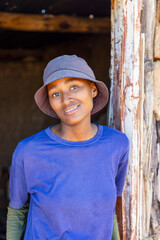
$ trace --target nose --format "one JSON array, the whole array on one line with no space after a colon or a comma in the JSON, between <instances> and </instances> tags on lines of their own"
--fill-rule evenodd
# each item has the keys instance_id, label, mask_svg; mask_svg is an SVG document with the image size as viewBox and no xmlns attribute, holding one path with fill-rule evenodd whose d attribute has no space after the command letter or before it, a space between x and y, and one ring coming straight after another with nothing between
<instances>
[{"instance_id":1,"label":"nose","mask_svg":"<svg viewBox=\"0 0 160 240\"><path fill-rule=\"evenodd\" d=\"M62 102L62 104L67 105L71 102L72 102L72 99L69 93L67 92L63 92L61 100Z\"/></svg>"}]
</instances>

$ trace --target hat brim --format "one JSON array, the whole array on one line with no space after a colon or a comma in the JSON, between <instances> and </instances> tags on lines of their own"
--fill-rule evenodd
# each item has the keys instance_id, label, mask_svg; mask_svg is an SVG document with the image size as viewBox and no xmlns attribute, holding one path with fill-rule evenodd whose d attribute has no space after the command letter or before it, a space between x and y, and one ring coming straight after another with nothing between
<instances>
[{"instance_id":1,"label":"hat brim","mask_svg":"<svg viewBox=\"0 0 160 240\"><path fill-rule=\"evenodd\" d=\"M55 118L59 118L55 112L51 107L49 102L47 90L46 86L50 83L65 77L73 77L81 79L84 79L95 82L96 86L97 86L98 92L97 96L93 99L93 108L91 112L91 116L92 115L98 112L105 107L108 102L109 97L109 93L108 89L104 83L95 79L93 79L85 74L81 73L77 71L77 72L73 70L68 70L64 69L66 70L61 70L56 72L56 75L55 73L50 75L47 80L45 84L40 88L37 91L34 96L35 101L41 111L50 116Z\"/></svg>"}]
</instances>

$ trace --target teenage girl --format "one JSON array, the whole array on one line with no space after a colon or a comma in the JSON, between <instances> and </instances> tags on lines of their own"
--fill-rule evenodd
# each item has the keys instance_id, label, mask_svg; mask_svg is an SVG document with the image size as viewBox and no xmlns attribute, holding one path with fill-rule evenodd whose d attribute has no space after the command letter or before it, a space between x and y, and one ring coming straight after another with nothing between
<instances>
[{"instance_id":1,"label":"teenage girl","mask_svg":"<svg viewBox=\"0 0 160 240\"><path fill-rule=\"evenodd\" d=\"M75 55L64 55L54 59L47 64L43 74L44 84L35 94L35 100L39 108L46 114L52 117L61 119L59 123L51 126L32 136L20 141L15 150L13 155L10 176L10 205L8 209L7 228L7 239L12 240L16 239L35 240L111 240L112 235L116 202L117 197L121 196L124 184L128 161L129 141L125 134L117 130L91 122L91 115L101 110L107 103L109 94L106 85L101 81L96 80L93 72L84 59L80 58ZM28 213L27 224L26 223L26 214ZM25 234L23 238L23 234L25 228ZM29 203L29 213L28 210L28 201Z\"/></svg>"}]
</instances>

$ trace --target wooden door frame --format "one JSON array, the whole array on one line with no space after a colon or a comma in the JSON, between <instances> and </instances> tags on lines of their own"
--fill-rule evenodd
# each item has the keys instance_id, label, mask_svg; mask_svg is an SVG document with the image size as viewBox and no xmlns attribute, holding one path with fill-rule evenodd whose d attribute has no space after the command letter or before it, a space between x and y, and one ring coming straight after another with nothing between
<instances>
[{"instance_id":1,"label":"wooden door frame","mask_svg":"<svg viewBox=\"0 0 160 240\"><path fill-rule=\"evenodd\" d=\"M140 22L142 6L142 0L138 0L134 1L130 0L111 0L111 64L110 75L111 81L109 111L109 125L126 133L130 141L130 149L129 164L127 172L126 180L122 197L118 204L119 211L117 212L119 220L121 216L122 218L119 223L119 227L121 235L121 239L126 240L138 240L140 232L139 229L140 223L138 199L139 199L139 179L140 169L139 171L140 162L139 151L141 143L139 137L139 115L141 94L140 90L141 72L141 53L140 49L141 41L141 24Z\"/></svg>"}]
</instances>

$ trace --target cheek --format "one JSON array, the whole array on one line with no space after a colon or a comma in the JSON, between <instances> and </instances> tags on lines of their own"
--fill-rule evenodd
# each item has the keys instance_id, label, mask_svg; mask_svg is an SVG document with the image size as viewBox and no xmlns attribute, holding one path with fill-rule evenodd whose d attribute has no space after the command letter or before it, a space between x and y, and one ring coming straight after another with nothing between
<instances>
[{"instance_id":1,"label":"cheek","mask_svg":"<svg viewBox=\"0 0 160 240\"><path fill-rule=\"evenodd\" d=\"M92 93L91 91L88 91L85 96L86 100L90 102L93 102L93 98Z\"/></svg>"},{"instance_id":2,"label":"cheek","mask_svg":"<svg viewBox=\"0 0 160 240\"><path fill-rule=\"evenodd\" d=\"M49 103L52 108L52 101L49 97L48 99Z\"/></svg>"},{"instance_id":3,"label":"cheek","mask_svg":"<svg viewBox=\"0 0 160 240\"><path fill-rule=\"evenodd\" d=\"M49 103L51 107L55 112L56 110L57 105L58 106L59 105L55 103L57 102L53 100L54 99L49 98Z\"/></svg>"},{"instance_id":4,"label":"cheek","mask_svg":"<svg viewBox=\"0 0 160 240\"><path fill-rule=\"evenodd\" d=\"M83 102L84 102L86 107L90 110L93 108L93 100L92 93L90 92L86 94L85 94L83 98Z\"/></svg>"}]
</instances>

